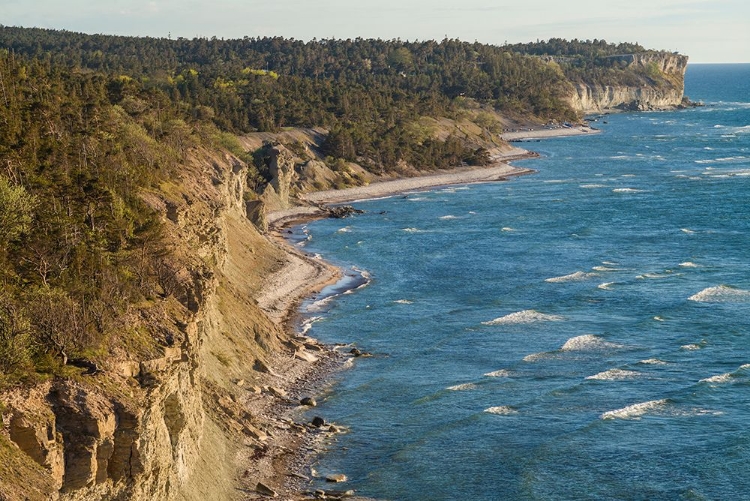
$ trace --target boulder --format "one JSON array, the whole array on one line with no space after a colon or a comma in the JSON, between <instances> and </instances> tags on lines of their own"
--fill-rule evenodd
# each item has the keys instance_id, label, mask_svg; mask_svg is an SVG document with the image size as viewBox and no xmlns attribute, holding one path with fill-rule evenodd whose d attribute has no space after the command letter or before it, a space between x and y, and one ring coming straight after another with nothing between
<instances>
[{"instance_id":1,"label":"boulder","mask_svg":"<svg viewBox=\"0 0 750 501\"><path fill-rule=\"evenodd\" d=\"M311 397L305 397L300 400L300 404L304 406L308 406L313 407L317 406L317 403L315 399Z\"/></svg>"}]
</instances>

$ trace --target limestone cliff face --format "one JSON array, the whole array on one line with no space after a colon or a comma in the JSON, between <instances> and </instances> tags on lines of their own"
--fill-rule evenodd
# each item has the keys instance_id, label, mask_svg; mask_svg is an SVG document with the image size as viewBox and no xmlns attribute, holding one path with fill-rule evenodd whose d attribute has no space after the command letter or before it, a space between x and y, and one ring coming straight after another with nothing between
<instances>
[{"instance_id":1,"label":"limestone cliff face","mask_svg":"<svg viewBox=\"0 0 750 501\"><path fill-rule=\"evenodd\" d=\"M684 93L684 79L688 58L678 54L650 53L612 56L622 67L635 67L648 70L653 77L651 81L640 84L617 86L583 83L574 84L574 92L568 99L574 109L583 113L599 112L607 109L648 110L668 109L678 107L683 103Z\"/></svg>"},{"instance_id":2,"label":"limestone cliff face","mask_svg":"<svg viewBox=\"0 0 750 501\"><path fill-rule=\"evenodd\" d=\"M0 499L114 500L231 499L237 496L232 480L235 473L231 458L232 436L240 435L254 441L262 434L252 427L252 417L235 410L230 393L216 382L231 382L224 351L242 345L245 351L235 356L262 358L264 352L278 349L279 329L251 304L243 305L242 322L230 327L220 303L229 303L231 294L221 292L229 254L228 220L235 221L250 238L261 238L245 218L244 193L246 166L234 157L205 151L195 152L185 169L182 184L162 193L146 195L144 199L162 213L167 230L173 234L175 254L164 272L170 276L170 297L142 315L152 315L154 328L164 332L169 340L156 357L145 360L127 359L116 361L102 373L76 378L56 379L2 395L4 407L0 408L0 439L6 440L42 469L46 478L42 486L24 486L18 478L18 496L0 492ZM235 335L243 341L223 342L226 335ZM240 295L245 298L249 292L245 283ZM247 378L247 373L238 369L236 375ZM263 262L257 266L259 273L265 273Z\"/></svg>"}]
</instances>

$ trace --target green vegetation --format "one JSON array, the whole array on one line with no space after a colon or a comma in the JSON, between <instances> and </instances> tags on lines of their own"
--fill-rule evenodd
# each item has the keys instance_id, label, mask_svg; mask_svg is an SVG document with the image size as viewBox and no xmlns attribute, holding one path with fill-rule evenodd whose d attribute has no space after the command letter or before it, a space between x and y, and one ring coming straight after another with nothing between
<instances>
[{"instance_id":1,"label":"green vegetation","mask_svg":"<svg viewBox=\"0 0 750 501\"><path fill-rule=\"evenodd\" d=\"M404 163L423 170L466 164L484 165L490 161L489 152L454 136L438 140L432 118L466 118L466 103L479 103L486 111L475 114L475 123L490 134L501 132L495 112L515 116L567 120L577 117L566 101L574 82L585 78L642 82L653 69L629 68L615 54L644 51L640 46L556 40L544 43L499 47L455 40L412 42L355 39L304 42L280 38L247 38L235 40L131 38L0 26L0 241L0 386L40 373L62 373L70 360L106 358L107 349L136 353L154 343L133 320L132 312L175 294L174 278L170 274L158 216L141 199L145 191L157 190L176 176L191 147L228 149L251 166L247 185L261 192L269 180L263 151L245 153L235 135L253 131L277 131L285 127L324 127L331 131L318 154L340 173L349 174L348 162L356 162L374 174L394 170Z\"/></svg>"}]
</instances>

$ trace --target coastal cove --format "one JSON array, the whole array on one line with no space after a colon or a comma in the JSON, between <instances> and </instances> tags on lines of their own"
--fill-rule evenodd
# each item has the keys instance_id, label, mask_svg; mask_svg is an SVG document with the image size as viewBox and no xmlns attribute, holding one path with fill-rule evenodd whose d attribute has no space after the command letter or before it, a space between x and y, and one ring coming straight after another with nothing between
<instances>
[{"instance_id":1,"label":"coastal cove","mask_svg":"<svg viewBox=\"0 0 750 501\"><path fill-rule=\"evenodd\" d=\"M366 213L346 220L323 220L308 224L300 249L343 266L366 270L373 281L368 287L319 302L308 300L302 308L309 334L325 343L343 343L374 356L354 360L354 369L341 374L314 412L350 430L330 444L313 468L322 477L336 472L348 475L344 488L378 499L596 499L638 495L651 499L730 498L748 489L745 479L732 473L749 462L743 408L747 403L749 277L743 235L747 235L748 109L741 85L716 87L713 82L743 74L738 67L690 67L687 92L707 107L673 112L622 114L610 117L601 135L551 140L534 145L542 157L522 164L538 172L506 183L453 186L354 204Z\"/></svg>"}]
</instances>

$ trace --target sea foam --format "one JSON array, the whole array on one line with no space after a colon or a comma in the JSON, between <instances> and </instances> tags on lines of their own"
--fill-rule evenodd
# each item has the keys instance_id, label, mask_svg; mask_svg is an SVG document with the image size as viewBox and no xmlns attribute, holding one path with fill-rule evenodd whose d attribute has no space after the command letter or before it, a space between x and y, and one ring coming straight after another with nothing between
<instances>
[{"instance_id":1,"label":"sea foam","mask_svg":"<svg viewBox=\"0 0 750 501\"><path fill-rule=\"evenodd\" d=\"M482 322L483 325L496 325L519 324L523 324L548 321L560 321L565 319L561 316L541 313L535 310L524 310L500 317L490 321Z\"/></svg>"},{"instance_id":2,"label":"sea foam","mask_svg":"<svg viewBox=\"0 0 750 501\"><path fill-rule=\"evenodd\" d=\"M545 279L545 282L554 283L558 283L574 281L581 281L586 280L597 275L594 273L589 273L581 271L577 271L567 275L549 278Z\"/></svg>"},{"instance_id":3,"label":"sea foam","mask_svg":"<svg viewBox=\"0 0 750 501\"><path fill-rule=\"evenodd\" d=\"M750 291L723 285L709 287L689 297L687 300L699 302L733 302L731 303L744 302L750 300Z\"/></svg>"},{"instance_id":4,"label":"sea foam","mask_svg":"<svg viewBox=\"0 0 750 501\"><path fill-rule=\"evenodd\" d=\"M472 383L465 383L461 384L455 385L445 388L448 390L453 391L463 391L472 390L476 388L476 384Z\"/></svg>"},{"instance_id":5,"label":"sea foam","mask_svg":"<svg viewBox=\"0 0 750 501\"><path fill-rule=\"evenodd\" d=\"M495 371L489 372L484 374L484 376L489 377L510 377L511 373L511 372L506 369L501 369Z\"/></svg>"},{"instance_id":6,"label":"sea foam","mask_svg":"<svg viewBox=\"0 0 750 501\"><path fill-rule=\"evenodd\" d=\"M586 379L591 380L598 380L613 381L634 379L642 375L636 371L617 369L610 369L594 375L586 377Z\"/></svg>"},{"instance_id":7,"label":"sea foam","mask_svg":"<svg viewBox=\"0 0 750 501\"><path fill-rule=\"evenodd\" d=\"M663 409L669 402L665 399L661 399L638 403L619 409L606 412L601 415L601 419L638 419L646 414Z\"/></svg>"},{"instance_id":8,"label":"sea foam","mask_svg":"<svg viewBox=\"0 0 750 501\"><path fill-rule=\"evenodd\" d=\"M484 410L484 412L497 415L508 415L517 414L518 411L509 406L494 406L496 407L491 407Z\"/></svg>"},{"instance_id":9,"label":"sea foam","mask_svg":"<svg viewBox=\"0 0 750 501\"><path fill-rule=\"evenodd\" d=\"M623 348L623 345L622 345L606 341L595 335L591 334L587 334L568 339L561 348L561 351L594 351Z\"/></svg>"}]
</instances>

